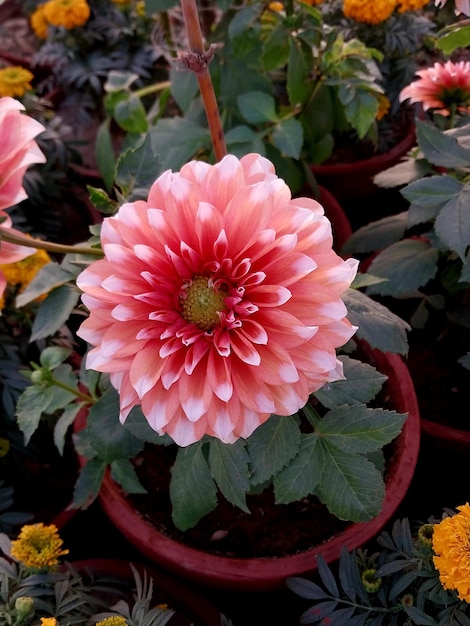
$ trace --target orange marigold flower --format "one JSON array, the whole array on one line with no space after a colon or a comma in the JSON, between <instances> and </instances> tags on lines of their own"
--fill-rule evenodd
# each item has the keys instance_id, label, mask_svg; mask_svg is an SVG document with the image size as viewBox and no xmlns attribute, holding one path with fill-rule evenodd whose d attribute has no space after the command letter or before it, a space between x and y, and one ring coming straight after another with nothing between
<instances>
[{"instance_id":1,"label":"orange marigold flower","mask_svg":"<svg viewBox=\"0 0 470 626\"><path fill-rule=\"evenodd\" d=\"M444 63L436 62L432 67L417 71L416 74L419 78L403 89L400 94L400 102L409 99L411 103L421 103L425 110L434 109L443 116L449 116L451 108L465 113L470 111L470 61L464 61L454 62L448 61Z\"/></svg>"},{"instance_id":2,"label":"orange marigold flower","mask_svg":"<svg viewBox=\"0 0 470 626\"><path fill-rule=\"evenodd\" d=\"M49 24L46 18L45 13L45 4L40 4L37 8L30 16L30 23L31 27L36 35L40 39L46 39L47 37Z\"/></svg>"},{"instance_id":3,"label":"orange marigold flower","mask_svg":"<svg viewBox=\"0 0 470 626\"><path fill-rule=\"evenodd\" d=\"M450 590L455 590L462 601L470 602L470 506L468 502L464 505L457 507L458 513L453 516L445 518L439 523L434 526L432 545L435 556L433 558L434 564L439 573L440 581L444 588Z\"/></svg>"},{"instance_id":4,"label":"orange marigold flower","mask_svg":"<svg viewBox=\"0 0 470 626\"><path fill-rule=\"evenodd\" d=\"M398 12L402 13L407 11L418 10L429 4L430 0L398 0Z\"/></svg>"},{"instance_id":5,"label":"orange marigold flower","mask_svg":"<svg viewBox=\"0 0 470 626\"><path fill-rule=\"evenodd\" d=\"M0 69L0 97L23 97L28 91L32 90L31 80L35 77L30 71L20 66L11 66Z\"/></svg>"},{"instance_id":6,"label":"orange marigold flower","mask_svg":"<svg viewBox=\"0 0 470 626\"><path fill-rule=\"evenodd\" d=\"M378 102L379 106L378 111L376 117L377 120L381 120L385 115L387 115L390 110L391 105L389 99L384 95L383 94L379 94L378 98Z\"/></svg>"},{"instance_id":7,"label":"orange marigold flower","mask_svg":"<svg viewBox=\"0 0 470 626\"><path fill-rule=\"evenodd\" d=\"M90 8L86 0L49 0L44 6L44 13L45 17L49 23L55 26L70 29L80 26L86 23L90 16Z\"/></svg>"},{"instance_id":8,"label":"orange marigold flower","mask_svg":"<svg viewBox=\"0 0 470 626\"><path fill-rule=\"evenodd\" d=\"M375 0L372 2L369 0L344 0L343 5L343 12L346 17L351 18L357 21L372 24L376 24L384 21L391 16L397 5L397 0Z\"/></svg>"},{"instance_id":9,"label":"orange marigold flower","mask_svg":"<svg viewBox=\"0 0 470 626\"><path fill-rule=\"evenodd\" d=\"M11 556L28 567L34 569L54 568L59 562L59 558L63 555L68 554L69 550L62 549L63 541L59 535L57 527L53 524L47 526L42 523L28 525L24 525L17 539L11 542Z\"/></svg>"}]
</instances>

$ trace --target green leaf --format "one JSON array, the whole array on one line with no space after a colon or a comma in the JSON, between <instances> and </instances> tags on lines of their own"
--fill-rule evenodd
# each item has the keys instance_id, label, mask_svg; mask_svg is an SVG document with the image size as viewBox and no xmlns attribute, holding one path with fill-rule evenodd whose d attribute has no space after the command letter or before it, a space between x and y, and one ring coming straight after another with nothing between
<instances>
[{"instance_id":1,"label":"green leaf","mask_svg":"<svg viewBox=\"0 0 470 626\"><path fill-rule=\"evenodd\" d=\"M435 209L440 209L450 200L459 195L464 188L464 185L454 177L443 174L428 177L412 182L401 190L401 194L411 203Z\"/></svg>"},{"instance_id":2,"label":"green leaf","mask_svg":"<svg viewBox=\"0 0 470 626\"><path fill-rule=\"evenodd\" d=\"M458 196L453 197L441 210L435 221L434 228L436 233L448 249L457 253L463 262L465 258L470 241L470 213L469 209L470 195L470 186L466 185Z\"/></svg>"},{"instance_id":3,"label":"green leaf","mask_svg":"<svg viewBox=\"0 0 470 626\"><path fill-rule=\"evenodd\" d=\"M242 510L248 513L249 510L246 504L246 494L249 490L250 486L249 458L243 442L239 440L233 444L225 444L216 439L211 439L209 450L209 462L212 476L216 482L219 489L228 501Z\"/></svg>"},{"instance_id":4,"label":"green leaf","mask_svg":"<svg viewBox=\"0 0 470 626\"><path fill-rule=\"evenodd\" d=\"M177 171L199 151L204 148L208 149L211 144L210 134L208 130L199 126L187 119L183 118L160 119L157 124L149 130L149 136L151 144L153 148L153 153L158 156L152 158L161 160L160 172L170 169Z\"/></svg>"},{"instance_id":5,"label":"green leaf","mask_svg":"<svg viewBox=\"0 0 470 626\"><path fill-rule=\"evenodd\" d=\"M406 232L408 213L407 211L401 213L389 216L369 223L353 232L344 245L341 252L346 255L350 254L367 253L380 249L400 240Z\"/></svg>"},{"instance_id":6,"label":"green leaf","mask_svg":"<svg viewBox=\"0 0 470 626\"><path fill-rule=\"evenodd\" d=\"M65 443L66 435L69 428L73 423L79 411L85 406L85 402L78 403L76 402L71 404L65 408L60 418L58 419L54 428L54 442L61 455L63 454Z\"/></svg>"},{"instance_id":7,"label":"green leaf","mask_svg":"<svg viewBox=\"0 0 470 626\"><path fill-rule=\"evenodd\" d=\"M381 473L372 463L362 456L349 454L327 444L320 440L316 450L321 452L320 462L324 468L319 485L317 487L317 493L330 512L341 520L357 522L368 521L377 516L381 509L385 494L385 487Z\"/></svg>"},{"instance_id":8,"label":"green leaf","mask_svg":"<svg viewBox=\"0 0 470 626\"><path fill-rule=\"evenodd\" d=\"M65 324L73 310L76 306L80 297L80 294L77 289L67 284L52 290L48 295L46 299L42 301L35 317L32 328L30 341L34 341L53 336Z\"/></svg>"},{"instance_id":9,"label":"green leaf","mask_svg":"<svg viewBox=\"0 0 470 626\"><path fill-rule=\"evenodd\" d=\"M107 75L105 83L104 88L107 93L117 92L121 91L128 90L135 81L139 78L138 74L132 72L119 70L110 70Z\"/></svg>"},{"instance_id":10,"label":"green leaf","mask_svg":"<svg viewBox=\"0 0 470 626\"><path fill-rule=\"evenodd\" d=\"M314 494L320 479L323 468L321 464L321 460L315 453L316 446L319 438L315 435L302 435L298 453L291 463L274 478L273 482L276 504L286 504L300 500L310 494Z\"/></svg>"},{"instance_id":11,"label":"green leaf","mask_svg":"<svg viewBox=\"0 0 470 626\"><path fill-rule=\"evenodd\" d=\"M266 72L270 72L276 69L281 68L287 65L289 57L289 33L283 23L279 23L270 33L264 44L262 58L263 66Z\"/></svg>"},{"instance_id":12,"label":"green leaf","mask_svg":"<svg viewBox=\"0 0 470 626\"><path fill-rule=\"evenodd\" d=\"M41 385L31 385L25 389L18 399L16 410L16 418L18 426L24 435L25 445L28 445L31 437L38 428L42 415L46 410L53 396L53 389L50 387L44 387Z\"/></svg>"},{"instance_id":13,"label":"green leaf","mask_svg":"<svg viewBox=\"0 0 470 626\"><path fill-rule=\"evenodd\" d=\"M254 24L258 22L261 13L263 9L262 5L258 3L243 6L241 6L240 10L236 11L234 18L230 22L228 34L230 39L232 39L238 36L246 34Z\"/></svg>"},{"instance_id":14,"label":"green leaf","mask_svg":"<svg viewBox=\"0 0 470 626\"><path fill-rule=\"evenodd\" d=\"M411 293L425 285L436 275L438 267L438 252L428 241L417 239L406 239L390 245L379 253L371 262L369 270L373 275L386 279L386 281L367 287L367 294L374 294L400 297Z\"/></svg>"},{"instance_id":15,"label":"green leaf","mask_svg":"<svg viewBox=\"0 0 470 626\"><path fill-rule=\"evenodd\" d=\"M350 454L362 454L379 450L399 435L407 416L393 411L367 407L366 405L358 403L350 406L339 406L332 409L322 418L316 428L322 441L330 447L334 447Z\"/></svg>"},{"instance_id":16,"label":"green leaf","mask_svg":"<svg viewBox=\"0 0 470 626\"><path fill-rule=\"evenodd\" d=\"M186 114L189 110L190 106L197 94L199 89L196 75L190 71L181 71L178 69L172 68L170 71L171 93L177 104L183 113Z\"/></svg>"},{"instance_id":17,"label":"green leaf","mask_svg":"<svg viewBox=\"0 0 470 626\"><path fill-rule=\"evenodd\" d=\"M95 143L95 159L100 173L106 188L109 192L112 188L116 170L116 158L110 130L111 118L107 116L99 126ZM92 202L96 202L95 201L92 196Z\"/></svg>"},{"instance_id":18,"label":"green leaf","mask_svg":"<svg viewBox=\"0 0 470 626\"><path fill-rule=\"evenodd\" d=\"M117 164L116 182L121 189L128 200L138 197L146 197L150 187L156 179L163 171L161 162L155 152L150 130L144 140L136 147L128 150L119 157Z\"/></svg>"},{"instance_id":19,"label":"green leaf","mask_svg":"<svg viewBox=\"0 0 470 626\"><path fill-rule=\"evenodd\" d=\"M131 461L127 459L119 459L112 462L110 467L111 477L117 484L119 484L126 493L139 494L144 494L148 493L147 491L140 482L138 478L133 465Z\"/></svg>"},{"instance_id":20,"label":"green leaf","mask_svg":"<svg viewBox=\"0 0 470 626\"><path fill-rule=\"evenodd\" d=\"M455 138L438 129L432 124L416 119L416 130L418 143L424 155L429 161L435 165L456 169L461 168L469 168L470 164L470 149L462 148Z\"/></svg>"},{"instance_id":21,"label":"green leaf","mask_svg":"<svg viewBox=\"0 0 470 626\"><path fill-rule=\"evenodd\" d=\"M360 291L350 288L342 296L348 310L348 318L352 324L358 326L356 336L366 341L373 348L377 348L384 351L406 355L408 351L407 331L411 329L407 323L387 308Z\"/></svg>"},{"instance_id":22,"label":"green leaf","mask_svg":"<svg viewBox=\"0 0 470 626\"><path fill-rule=\"evenodd\" d=\"M370 93L358 90L350 102L345 105L344 110L346 118L357 133L360 139L364 138L371 128L375 121L378 108L378 101L376 97ZM339 93L341 96L341 87Z\"/></svg>"},{"instance_id":23,"label":"green leaf","mask_svg":"<svg viewBox=\"0 0 470 626\"><path fill-rule=\"evenodd\" d=\"M299 40L294 41L290 40L289 60L287 67L286 87L291 105L303 104L307 101L312 92L312 82L309 77L312 66L312 53L311 48Z\"/></svg>"},{"instance_id":24,"label":"green leaf","mask_svg":"<svg viewBox=\"0 0 470 626\"><path fill-rule=\"evenodd\" d=\"M299 159L303 143L303 129L301 124L298 120L292 119L284 120L275 125L272 135L273 144L278 148L280 152L287 156L295 159Z\"/></svg>"},{"instance_id":25,"label":"green leaf","mask_svg":"<svg viewBox=\"0 0 470 626\"><path fill-rule=\"evenodd\" d=\"M470 24L468 20L465 20L460 23L458 22L451 24L437 33L436 46L443 51L443 53L447 56L451 55L457 48L467 48L470 44Z\"/></svg>"},{"instance_id":26,"label":"green leaf","mask_svg":"<svg viewBox=\"0 0 470 626\"><path fill-rule=\"evenodd\" d=\"M148 128L148 124L146 116L146 111L139 97L134 94L130 94L124 101L124 99L117 103L114 112L114 117L119 126L127 132L136 134L145 133Z\"/></svg>"},{"instance_id":27,"label":"green leaf","mask_svg":"<svg viewBox=\"0 0 470 626\"><path fill-rule=\"evenodd\" d=\"M325 407L330 408L343 404L366 403L372 400L378 393L388 377L382 374L369 364L349 357L345 355L341 355L337 358L343 363L345 379L326 384L313 394Z\"/></svg>"},{"instance_id":28,"label":"green leaf","mask_svg":"<svg viewBox=\"0 0 470 626\"><path fill-rule=\"evenodd\" d=\"M88 416L87 425L88 436L94 450L100 459L106 463L110 463L113 461L124 458L132 458L142 450L144 443L132 435L119 421L119 397L116 391L111 388L103 394L95 405L91 408Z\"/></svg>"},{"instance_id":29,"label":"green leaf","mask_svg":"<svg viewBox=\"0 0 470 626\"><path fill-rule=\"evenodd\" d=\"M270 479L286 466L297 455L300 444L300 433L298 425L293 417L272 415L265 423L258 427L246 441L252 473L252 485L261 484Z\"/></svg>"},{"instance_id":30,"label":"green leaf","mask_svg":"<svg viewBox=\"0 0 470 626\"><path fill-rule=\"evenodd\" d=\"M132 409L124 423L124 427L134 436L140 440L146 442L158 445L167 445L174 442L168 435L160 435L154 430L150 426L148 421L145 417L140 406L137 406Z\"/></svg>"},{"instance_id":31,"label":"green leaf","mask_svg":"<svg viewBox=\"0 0 470 626\"><path fill-rule=\"evenodd\" d=\"M102 482L106 471L107 463L97 459L91 459L81 469L77 480L74 487L72 506L74 508L86 509L97 497L101 488Z\"/></svg>"},{"instance_id":32,"label":"green leaf","mask_svg":"<svg viewBox=\"0 0 470 626\"><path fill-rule=\"evenodd\" d=\"M262 92L251 91L251 92L241 94L237 99L237 103L240 111L245 120L252 124L256 124L271 121L277 121L278 117L276 111L276 106L275 99L269 94Z\"/></svg>"},{"instance_id":33,"label":"green leaf","mask_svg":"<svg viewBox=\"0 0 470 626\"><path fill-rule=\"evenodd\" d=\"M65 270L57 262L51 262L40 269L39 271L23 293L19 294L16 300L16 306L21 307L45 294L48 294L51 290L71 281L75 278L71 273Z\"/></svg>"},{"instance_id":34,"label":"green leaf","mask_svg":"<svg viewBox=\"0 0 470 626\"><path fill-rule=\"evenodd\" d=\"M192 528L203 517L216 508L217 502L217 487L211 476L210 469L203 452L204 443L197 443L184 448L179 448L176 459L171 471L172 476L170 486L170 497L172 504L172 515L175 526L182 531Z\"/></svg>"},{"instance_id":35,"label":"green leaf","mask_svg":"<svg viewBox=\"0 0 470 626\"><path fill-rule=\"evenodd\" d=\"M53 384L52 385L53 394L47 408L46 412L51 415L56 411L62 409L77 399L77 395ZM53 377L58 381L74 389L78 389L78 381L69 364L61 364L54 370Z\"/></svg>"},{"instance_id":36,"label":"green leaf","mask_svg":"<svg viewBox=\"0 0 470 626\"><path fill-rule=\"evenodd\" d=\"M422 178L432 171L432 167L425 158L416 158L412 157L406 157L400 162L374 176L373 181L378 187L387 188L392 188L411 183L411 182Z\"/></svg>"},{"instance_id":37,"label":"green leaf","mask_svg":"<svg viewBox=\"0 0 470 626\"><path fill-rule=\"evenodd\" d=\"M48 369L52 371L53 370L66 360L71 353L69 349L57 346L51 346L46 348L42 351L39 359L41 366Z\"/></svg>"}]
</instances>

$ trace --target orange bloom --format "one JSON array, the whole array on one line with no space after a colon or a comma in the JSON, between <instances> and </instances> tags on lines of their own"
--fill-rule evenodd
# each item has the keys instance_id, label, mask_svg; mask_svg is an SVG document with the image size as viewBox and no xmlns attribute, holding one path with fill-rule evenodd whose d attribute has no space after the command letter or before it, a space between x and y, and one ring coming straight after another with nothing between
<instances>
[{"instance_id":1,"label":"orange bloom","mask_svg":"<svg viewBox=\"0 0 470 626\"><path fill-rule=\"evenodd\" d=\"M28 91L32 90L31 82L34 77L30 71L20 66L11 66L0 69L0 97L4 97L8 96L13 97L23 97Z\"/></svg>"},{"instance_id":2,"label":"orange bloom","mask_svg":"<svg viewBox=\"0 0 470 626\"><path fill-rule=\"evenodd\" d=\"M442 115L449 116L451 107L465 113L470 111L470 62L466 61L453 62L449 61L443 63L436 62L433 67L417 71L416 74L419 78L403 89L400 94L400 102L409 99L411 103L421 103L425 110L434 109Z\"/></svg>"},{"instance_id":3,"label":"orange bloom","mask_svg":"<svg viewBox=\"0 0 470 626\"><path fill-rule=\"evenodd\" d=\"M397 4L397 0L375 0L372 2L369 0L344 0L343 5L343 12L345 17L353 19L357 21L372 24L376 24L384 21L391 16L395 9Z\"/></svg>"},{"instance_id":4,"label":"orange bloom","mask_svg":"<svg viewBox=\"0 0 470 626\"><path fill-rule=\"evenodd\" d=\"M429 4L430 0L398 0L398 11L402 13L407 11L418 10Z\"/></svg>"},{"instance_id":5,"label":"orange bloom","mask_svg":"<svg viewBox=\"0 0 470 626\"><path fill-rule=\"evenodd\" d=\"M44 15L47 21L52 25L69 29L80 26L86 23L90 16L90 8L86 0L49 0L44 6Z\"/></svg>"},{"instance_id":6,"label":"orange bloom","mask_svg":"<svg viewBox=\"0 0 470 626\"><path fill-rule=\"evenodd\" d=\"M276 176L273 164L258 154L249 154L240 159L230 154L214 165L192 160L177 173L166 171L152 185L147 200L123 204L116 215L104 220L100 235L105 258L89 265L76 279L89 314L77 333L94 347L88 354L86 367L110 374L112 384L119 392L122 422L134 406L140 405L151 427L160 434L168 433L179 446L188 446L207 434L228 443L247 437L273 414L288 416L295 413L306 404L308 397L325 383L343 378L342 366L335 353L355 332L341 297L355 276L358 261L343 260L333 251L331 226L320 204L311 198L292 198L287 184Z\"/></svg>"},{"instance_id":7,"label":"orange bloom","mask_svg":"<svg viewBox=\"0 0 470 626\"><path fill-rule=\"evenodd\" d=\"M445 589L455 590L462 601L470 602L470 505L467 503L456 508L460 513L446 518L434 526L432 545L435 554L433 558L434 564L439 573L441 583Z\"/></svg>"},{"instance_id":8,"label":"orange bloom","mask_svg":"<svg viewBox=\"0 0 470 626\"><path fill-rule=\"evenodd\" d=\"M37 8L30 16L30 23L31 27L36 35L40 39L46 39L47 37L49 24L46 18L45 13L45 4L40 4Z\"/></svg>"}]
</instances>

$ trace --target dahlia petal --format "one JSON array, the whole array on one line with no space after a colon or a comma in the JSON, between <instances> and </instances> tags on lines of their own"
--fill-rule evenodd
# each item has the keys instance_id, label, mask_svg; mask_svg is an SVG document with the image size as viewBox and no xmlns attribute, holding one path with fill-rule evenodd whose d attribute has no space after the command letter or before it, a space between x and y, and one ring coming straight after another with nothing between
<instances>
[{"instance_id":1,"label":"dahlia petal","mask_svg":"<svg viewBox=\"0 0 470 626\"><path fill-rule=\"evenodd\" d=\"M246 364L256 366L260 364L261 360L260 354L254 347L250 341L240 333L234 332L231 336L231 347L234 353Z\"/></svg>"},{"instance_id":2,"label":"dahlia petal","mask_svg":"<svg viewBox=\"0 0 470 626\"><path fill-rule=\"evenodd\" d=\"M155 386L161 375L163 369L165 365L165 361L161 359L157 351L153 345L149 345L137 352L130 367L129 374L130 381L137 394L140 399L151 389Z\"/></svg>"},{"instance_id":3,"label":"dahlia petal","mask_svg":"<svg viewBox=\"0 0 470 626\"><path fill-rule=\"evenodd\" d=\"M214 393L221 401L228 402L232 397L234 388L232 383L231 376L230 361L226 358L220 357L215 350L211 350L208 355L207 365L207 369L206 373L208 382Z\"/></svg>"}]
</instances>

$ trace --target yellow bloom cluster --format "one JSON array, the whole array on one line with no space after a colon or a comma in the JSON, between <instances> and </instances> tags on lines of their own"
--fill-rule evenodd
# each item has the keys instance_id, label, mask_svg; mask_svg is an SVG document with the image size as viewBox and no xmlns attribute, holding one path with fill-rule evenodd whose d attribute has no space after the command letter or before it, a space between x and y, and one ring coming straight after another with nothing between
<instances>
[{"instance_id":1,"label":"yellow bloom cluster","mask_svg":"<svg viewBox=\"0 0 470 626\"><path fill-rule=\"evenodd\" d=\"M40 626L58 626L58 622L57 622L56 618L50 617L52 618L42 617L41 619Z\"/></svg>"},{"instance_id":2,"label":"yellow bloom cluster","mask_svg":"<svg viewBox=\"0 0 470 626\"><path fill-rule=\"evenodd\" d=\"M112 616L114 617L109 617L97 622L96 626L127 626L127 622L125 618L120 616Z\"/></svg>"},{"instance_id":3,"label":"yellow bloom cluster","mask_svg":"<svg viewBox=\"0 0 470 626\"><path fill-rule=\"evenodd\" d=\"M11 542L11 556L30 568L35 569L54 568L59 562L59 558L64 555L68 554L69 550L62 549L63 541L59 536L57 527L52 524L47 526L41 523L30 525L24 525L17 539Z\"/></svg>"},{"instance_id":4,"label":"yellow bloom cluster","mask_svg":"<svg viewBox=\"0 0 470 626\"><path fill-rule=\"evenodd\" d=\"M372 24L380 23L390 17L394 11L397 5L397 0L375 0L372 2L369 0L344 0L343 5L343 12L345 17L354 19L357 21Z\"/></svg>"},{"instance_id":5,"label":"yellow bloom cluster","mask_svg":"<svg viewBox=\"0 0 470 626\"><path fill-rule=\"evenodd\" d=\"M63 27L69 30L76 27L82 26L86 23L90 16L91 10L86 0L49 0L45 3L40 5L30 17L30 24L35 33L38 37L43 39L47 37L47 29L49 25L59 27Z\"/></svg>"},{"instance_id":6,"label":"yellow bloom cluster","mask_svg":"<svg viewBox=\"0 0 470 626\"><path fill-rule=\"evenodd\" d=\"M24 96L26 92L32 90L31 80L35 77L30 71L20 66L11 66L0 69L0 97L20 97Z\"/></svg>"},{"instance_id":7,"label":"yellow bloom cluster","mask_svg":"<svg viewBox=\"0 0 470 626\"><path fill-rule=\"evenodd\" d=\"M467 504L457 507L458 513L451 517L444 518L440 523L435 525L433 532L432 545L435 556L433 558L434 564L439 573L440 581L444 588L450 590L455 590L462 601L470 602L470 504Z\"/></svg>"},{"instance_id":8,"label":"yellow bloom cluster","mask_svg":"<svg viewBox=\"0 0 470 626\"><path fill-rule=\"evenodd\" d=\"M50 257L45 250L38 249L35 253L18 262L7 264L0 264L0 269L9 285L16 287L15 294L24 290L33 279L41 268L50 262ZM0 300L0 311L5 307L5 299L3 296Z\"/></svg>"}]
</instances>

